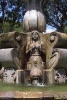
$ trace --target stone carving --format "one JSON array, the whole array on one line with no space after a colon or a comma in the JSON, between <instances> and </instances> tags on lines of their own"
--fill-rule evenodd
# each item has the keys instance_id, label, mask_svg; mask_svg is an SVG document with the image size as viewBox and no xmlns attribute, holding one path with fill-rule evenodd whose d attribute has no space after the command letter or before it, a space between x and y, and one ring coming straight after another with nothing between
<instances>
[{"instance_id":1,"label":"stone carving","mask_svg":"<svg viewBox=\"0 0 67 100\"><path fill-rule=\"evenodd\" d=\"M23 70L23 76L24 76L26 72L25 72L27 69L30 73L30 77L28 78L31 82L33 84L43 83L44 84L53 84L54 82L54 70L57 68L61 67L66 68L67 66L67 35L63 33L55 32L49 33L45 33L45 29L46 23L44 15L42 13L40 8L41 0L25 0L25 1L27 5L27 11L24 16L23 24L24 32L11 32L3 34L0 34L0 41L1 43L0 48L1 46L0 53L0 61L5 68L7 65L7 64L9 65L9 63L14 64L12 65L16 70L20 69ZM5 56L5 60L1 59ZM7 43L8 40L10 44ZM9 53L8 57L7 59L7 55ZM7 53L7 51L8 51L10 52ZM4 50L5 52L3 52ZM44 31L44 34L43 33ZM9 58L11 59L8 59Z\"/></svg>"},{"instance_id":2,"label":"stone carving","mask_svg":"<svg viewBox=\"0 0 67 100\"><path fill-rule=\"evenodd\" d=\"M3 74L4 70L4 67L2 67L0 71L0 75Z\"/></svg>"},{"instance_id":3,"label":"stone carving","mask_svg":"<svg viewBox=\"0 0 67 100\"><path fill-rule=\"evenodd\" d=\"M27 11L24 16L23 25L25 31L28 31L37 30L41 32L43 32L44 31L46 27L46 23L44 15L41 13L41 9L40 4L41 0L32 0L28 1L30 0L25 0L25 1L27 5Z\"/></svg>"},{"instance_id":4,"label":"stone carving","mask_svg":"<svg viewBox=\"0 0 67 100\"><path fill-rule=\"evenodd\" d=\"M55 73L55 82L58 83L65 83L67 80L67 76L65 74L65 70L63 69L58 69L60 70L56 70Z\"/></svg>"},{"instance_id":5,"label":"stone carving","mask_svg":"<svg viewBox=\"0 0 67 100\"><path fill-rule=\"evenodd\" d=\"M15 83L16 75L16 74L14 69L7 69L6 71L6 68L3 74L3 81L9 83Z\"/></svg>"},{"instance_id":6,"label":"stone carving","mask_svg":"<svg viewBox=\"0 0 67 100\"><path fill-rule=\"evenodd\" d=\"M29 54L29 61L27 65L28 68L26 69L30 70L30 77L34 79L31 80L33 80L38 77L41 77L42 75L42 70L44 69L44 65L43 60L41 56L41 49L43 44L41 40L40 41L40 37L37 31L33 31L31 34L31 40L30 38L31 42L30 40L27 45L27 49L26 54Z\"/></svg>"}]
</instances>

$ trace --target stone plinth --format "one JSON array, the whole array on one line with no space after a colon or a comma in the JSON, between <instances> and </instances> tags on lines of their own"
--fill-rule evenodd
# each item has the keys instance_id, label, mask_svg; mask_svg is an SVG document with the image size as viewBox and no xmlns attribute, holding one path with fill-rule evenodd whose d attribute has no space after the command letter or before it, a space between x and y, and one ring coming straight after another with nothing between
<instances>
[{"instance_id":1,"label":"stone plinth","mask_svg":"<svg viewBox=\"0 0 67 100\"><path fill-rule=\"evenodd\" d=\"M28 82L30 78L30 74L29 70L17 70L16 73L16 83L18 84L22 83L23 84L28 84Z\"/></svg>"},{"instance_id":2,"label":"stone plinth","mask_svg":"<svg viewBox=\"0 0 67 100\"><path fill-rule=\"evenodd\" d=\"M53 84L54 82L55 75L54 74L54 69L52 70L46 69L48 70L44 70L43 73L43 83L46 84Z\"/></svg>"}]
</instances>

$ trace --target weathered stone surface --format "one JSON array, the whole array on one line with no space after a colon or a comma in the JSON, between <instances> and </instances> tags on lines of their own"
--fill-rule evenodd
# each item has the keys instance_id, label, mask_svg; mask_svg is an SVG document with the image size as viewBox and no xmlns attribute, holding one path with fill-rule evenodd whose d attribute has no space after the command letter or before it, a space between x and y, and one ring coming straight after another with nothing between
<instances>
[{"instance_id":1,"label":"weathered stone surface","mask_svg":"<svg viewBox=\"0 0 67 100\"><path fill-rule=\"evenodd\" d=\"M28 1L30 0L25 0L25 1L27 4L27 11L24 16L23 27L25 31L30 31L37 30L41 32L43 32L45 30L46 24L45 18L41 11L40 6L40 4L41 0L32 0Z\"/></svg>"},{"instance_id":2,"label":"weathered stone surface","mask_svg":"<svg viewBox=\"0 0 67 100\"><path fill-rule=\"evenodd\" d=\"M17 99L21 99L22 97L22 100L28 99L27 100L29 99L34 100L34 99L37 100L41 99L39 100L43 99L47 99L48 100L48 99L52 100L61 99L67 99L67 92L54 92L50 91L40 92L23 92L15 91L17 92L11 91L7 92L0 92L0 98L3 99L3 98L6 99L13 98Z\"/></svg>"},{"instance_id":3,"label":"weathered stone surface","mask_svg":"<svg viewBox=\"0 0 67 100\"><path fill-rule=\"evenodd\" d=\"M53 84L53 79L54 81L53 74L53 68L54 70L57 66L59 69L59 65L61 67L67 67L67 35L63 33L62 34L58 32L54 32L47 34L49 33L42 34L45 29L46 23L45 18L41 11L40 6L40 4L42 0L25 0L25 1L27 4L27 11L24 16L23 26L25 31L23 32L25 33L15 32L11 32L3 34L0 34L0 38L1 48L2 48L2 43L4 42L3 48L7 47L7 48L9 47L9 45L8 45L4 47L7 43L5 42L10 41L12 41L12 44L14 41L14 46L13 43L10 47L14 48L13 50L9 49L8 48L8 52L4 49L1 49L0 55L1 57L0 61L4 63L5 62L9 64L8 62L9 60L11 64L13 60L16 67L16 69L28 69L30 72L30 79L33 77L31 76L36 77L32 80L36 81L36 78L41 77L42 77L42 75L43 69L46 73L44 77L47 77L47 84ZM7 55L7 53L8 54L8 58ZM62 48L64 49L59 49Z\"/></svg>"},{"instance_id":4,"label":"weathered stone surface","mask_svg":"<svg viewBox=\"0 0 67 100\"><path fill-rule=\"evenodd\" d=\"M13 68L12 69L8 69L3 72L3 82L8 83L15 83L16 76L15 71Z\"/></svg>"}]
</instances>

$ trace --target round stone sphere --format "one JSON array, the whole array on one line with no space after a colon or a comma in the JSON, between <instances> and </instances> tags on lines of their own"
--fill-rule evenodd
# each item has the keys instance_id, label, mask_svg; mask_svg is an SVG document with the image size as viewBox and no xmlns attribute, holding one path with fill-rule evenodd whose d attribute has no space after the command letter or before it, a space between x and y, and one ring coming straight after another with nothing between
<instances>
[{"instance_id":1,"label":"round stone sphere","mask_svg":"<svg viewBox=\"0 0 67 100\"><path fill-rule=\"evenodd\" d=\"M23 27L25 31L31 31L36 30L40 32L41 32L45 31L46 25L45 17L44 16L40 11L34 10L29 10L31 11L27 11L25 14L23 22Z\"/></svg>"}]
</instances>

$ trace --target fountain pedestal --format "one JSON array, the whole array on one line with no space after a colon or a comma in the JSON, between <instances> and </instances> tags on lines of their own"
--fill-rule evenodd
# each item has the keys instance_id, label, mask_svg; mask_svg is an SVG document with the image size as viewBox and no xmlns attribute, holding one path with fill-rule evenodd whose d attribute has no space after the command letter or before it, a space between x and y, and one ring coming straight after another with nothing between
<instances>
[{"instance_id":1,"label":"fountain pedestal","mask_svg":"<svg viewBox=\"0 0 67 100\"><path fill-rule=\"evenodd\" d=\"M50 71L51 70L45 70L44 68L43 73L43 77L42 75L43 80L43 84L53 84L54 82L54 76L55 78L54 73L54 69Z\"/></svg>"}]
</instances>

